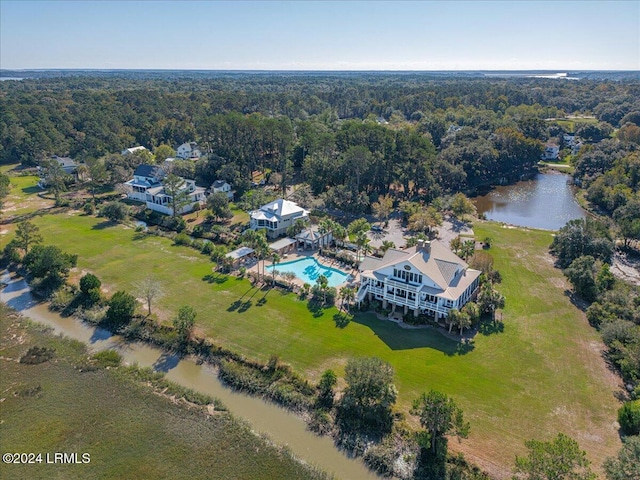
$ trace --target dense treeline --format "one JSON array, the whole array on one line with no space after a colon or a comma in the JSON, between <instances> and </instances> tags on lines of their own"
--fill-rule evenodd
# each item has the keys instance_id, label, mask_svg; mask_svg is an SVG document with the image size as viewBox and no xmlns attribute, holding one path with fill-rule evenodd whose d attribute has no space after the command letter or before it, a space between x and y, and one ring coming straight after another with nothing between
<instances>
[{"instance_id":1,"label":"dense treeline","mask_svg":"<svg viewBox=\"0 0 640 480\"><path fill-rule=\"evenodd\" d=\"M613 128L635 120L640 110L640 85L633 81L564 81L537 79L438 78L419 74L225 74L209 78L176 78L169 75L138 79L123 75L34 79L0 83L0 162L20 162L29 166L50 155L68 155L83 160L103 158L115 184L135 167L113 154L130 146L143 145L153 150L164 144L174 146L195 139L209 158L185 170L204 184L220 177L233 183L240 192L249 187L253 170L277 172L275 183L285 187L299 173L316 195L323 194L328 205L343 205L356 212L365 211L378 196L391 190L403 197L421 196L427 201L442 194L517 179L534 171L544 141L563 134L561 126L544 120L574 112L593 113L601 122L584 129L583 138L595 142L609 135Z\"/></svg>"}]
</instances>

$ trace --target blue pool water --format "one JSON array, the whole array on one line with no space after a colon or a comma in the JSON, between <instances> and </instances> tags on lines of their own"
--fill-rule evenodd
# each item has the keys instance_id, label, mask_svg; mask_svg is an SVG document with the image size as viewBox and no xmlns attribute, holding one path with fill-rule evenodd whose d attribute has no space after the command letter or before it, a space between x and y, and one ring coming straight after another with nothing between
<instances>
[{"instance_id":1,"label":"blue pool water","mask_svg":"<svg viewBox=\"0 0 640 480\"><path fill-rule=\"evenodd\" d=\"M275 269L279 272L292 272L300 279L312 285L316 283L317 278L323 274L328 280L328 286L335 287L347 281L349 275L339 270L321 265L315 258L310 257L289 262L276 264ZM267 266L266 269L270 271L273 269L273 266Z\"/></svg>"}]
</instances>

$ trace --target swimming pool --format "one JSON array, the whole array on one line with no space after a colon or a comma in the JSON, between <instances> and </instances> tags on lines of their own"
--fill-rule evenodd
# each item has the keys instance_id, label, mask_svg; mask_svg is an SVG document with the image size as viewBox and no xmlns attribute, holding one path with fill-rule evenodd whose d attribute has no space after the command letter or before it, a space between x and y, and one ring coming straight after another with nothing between
<instances>
[{"instance_id":1,"label":"swimming pool","mask_svg":"<svg viewBox=\"0 0 640 480\"><path fill-rule=\"evenodd\" d=\"M328 280L328 284L331 288L348 281L349 275L339 270L321 265L314 257L307 257L305 258L289 262L275 264L275 268L277 272L292 272L300 279L312 285L316 283L317 278L323 274ZM266 267L267 270L272 271L274 267L271 265Z\"/></svg>"}]
</instances>

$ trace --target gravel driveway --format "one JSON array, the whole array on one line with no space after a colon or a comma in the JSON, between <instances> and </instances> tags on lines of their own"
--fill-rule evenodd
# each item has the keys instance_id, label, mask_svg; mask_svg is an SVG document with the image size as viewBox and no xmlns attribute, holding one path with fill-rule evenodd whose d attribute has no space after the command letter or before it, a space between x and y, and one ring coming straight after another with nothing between
<instances>
[{"instance_id":1,"label":"gravel driveway","mask_svg":"<svg viewBox=\"0 0 640 480\"><path fill-rule=\"evenodd\" d=\"M376 248L380 247L384 241L390 241L394 243L397 249L403 247L406 243L406 238L411 235L407 234L406 229L402 226L400 218L393 218L389 220L389 226L382 232L368 231L367 236L370 240L370 245ZM438 227L438 239L448 247L451 240L459 235L473 237L475 232L466 224L454 218L447 217L444 221L442 226Z\"/></svg>"}]
</instances>

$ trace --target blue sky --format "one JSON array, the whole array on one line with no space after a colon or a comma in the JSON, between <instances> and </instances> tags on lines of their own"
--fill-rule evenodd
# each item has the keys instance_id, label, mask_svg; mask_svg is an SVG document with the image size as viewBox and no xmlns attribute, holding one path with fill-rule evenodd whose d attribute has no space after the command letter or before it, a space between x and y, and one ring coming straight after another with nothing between
<instances>
[{"instance_id":1,"label":"blue sky","mask_svg":"<svg viewBox=\"0 0 640 480\"><path fill-rule=\"evenodd\" d=\"M0 0L0 67L7 69L45 68L99 68L322 70L454 70L477 69L615 69L640 70L640 0L616 1L395 1L289 1L94 1Z\"/></svg>"}]
</instances>

